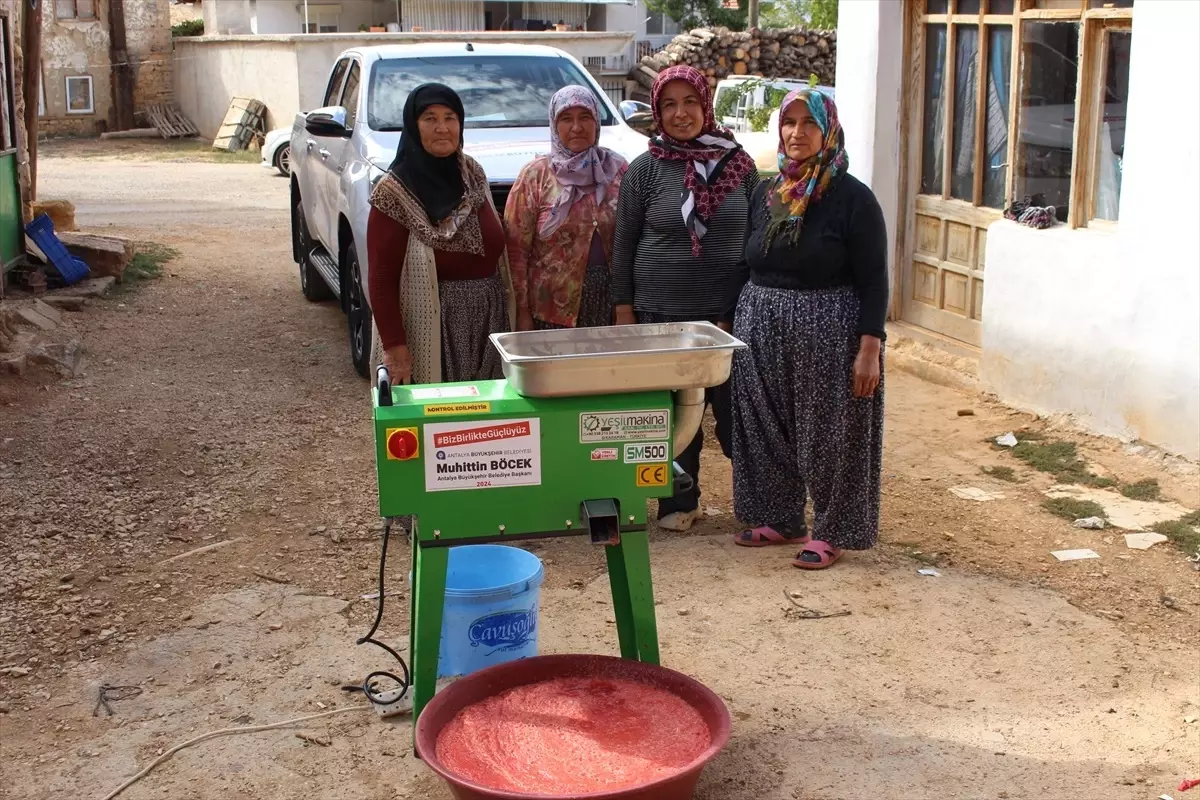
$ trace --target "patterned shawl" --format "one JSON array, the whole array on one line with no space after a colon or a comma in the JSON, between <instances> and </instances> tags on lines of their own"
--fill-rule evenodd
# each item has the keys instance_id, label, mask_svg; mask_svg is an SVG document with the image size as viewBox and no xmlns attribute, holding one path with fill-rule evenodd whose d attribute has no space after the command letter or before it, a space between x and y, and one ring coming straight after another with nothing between
<instances>
[{"instance_id":1,"label":"patterned shawl","mask_svg":"<svg viewBox=\"0 0 1200 800\"><path fill-rule=\"evenodd\" d=\"M598 144L601 118L599 105L593 92L583 86L571 85L561 89L550 99L549 110L551 150L550 155L550 168L562 188L538 232L543 237L548 237L562 225L574 203L591 193L598 204L604 199L609 185L627 163L620 155ZM562 142L557 129L557 120L562 113L572 108L584 108L591 114L596 123L597 140L595 144L582 152L574 153Z\"/></svg>"},{"instance_id":2,"label":"patterned shawl","mask_svg":"<svg viewBox=\"0 0 1200 800\"><path fill-rule=\"evenodd\" d=\"M372 191L370 204L405 227L413 237L434 250L482 255L484 251L483 237L477 210L490 199L488 181L483 169L474 159L460 152L459 157L464 190L462 201L446 218L437 223L432 223L420 200L391 171L385 174Z\"/></svg>"},{"instance_id":3,"label":"patterned shawl","mask_svg":"<svg viewBox=\"0 0 1200 800\"><path fill-rule=\"evenodd\" d=\"M778 154L779 174L774 180L769 196L768 207L770 220L764 247L769 248L777 235L785 233L794 240L799 235L806 212L811 204L820 200L847 170L849 161L844 145L844 135L833 99L814 89L804 88L788 93L780 108L780 138ZM803 101L823 134L822 149L810 158L800 161L788 157L783 140L782 121L788 109L793 103Z\"/></svg>"},{"instance_id":4,"label":"patterned shawl","mask_svg":"<svg viewBox=\"0 0 1200 800\"><path fill-rule=\"evenodd\" d=\"M717 126L707 77L697 69L686 65L676 65L659 72L651 92L651 102L654 121L660 133L650 141L649 150L653 157L666 160L682 160L687 162L681 210L683 218L691 236L693 255L699 257L701 250L701 241L707 232L708 226L727 194L741 184L746 175L756 169L754 161L735 140L731 132ZM704 107L704 120L702 134L687 142L676 141L665 133L660 105L662 91L671 81L683 80L695 88Z\"/></svg>"}]
</instances>

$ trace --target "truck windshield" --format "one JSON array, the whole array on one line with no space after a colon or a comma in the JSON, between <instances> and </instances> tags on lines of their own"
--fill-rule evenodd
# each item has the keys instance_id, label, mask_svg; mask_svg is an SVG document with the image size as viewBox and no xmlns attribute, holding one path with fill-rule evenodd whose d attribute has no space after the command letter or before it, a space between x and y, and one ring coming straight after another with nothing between
<instances>
[{"instance_id":1,"label":"truck windshield","mask_svg":"<svg viewBox=\"0 0 1200 800\"><path fill-rule=\"evenodd\" d=\"M439 82L449 86L460 94L466 113L464 128L548 127L548 104L554 93L565 86L575 84L596 90L575 65L567 59L553 56L456 56L452 57L388 59L376 62L370 78L368 100L368 125L377 131L398 131L402 129L402 112L410 90L426 82ZM604 100L597 97L601 112L600 125L614 125L613 115Z\"/></svg>"}]
</instances>

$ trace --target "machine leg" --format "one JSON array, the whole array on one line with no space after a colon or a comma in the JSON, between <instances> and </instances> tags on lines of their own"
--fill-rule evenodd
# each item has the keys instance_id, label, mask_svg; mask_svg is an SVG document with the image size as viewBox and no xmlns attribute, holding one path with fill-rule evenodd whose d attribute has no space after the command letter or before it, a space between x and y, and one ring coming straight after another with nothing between
<instances>
[{"instance_id":1,"label":"machine leg","mask_svg":"<svg viewBox=\"0 0 1200 800\"><path fill-rule=\"evenodd\" d=\"M658 638L650 568L648 532L622 533L620 545L606 547L607 560L621 652L622 657L658 665L659 661Z\"/></svg>"},{"instance_id":2,"label":"machine leg","mask_svg":"<svg viewBox=\"0 0 1200 800\"><path fill-rule=\"evenodd\" d=\"M425 706L433 697L436 687L440 640L442 626L449 551L448 547L422 547L414 534L412 608L410 622L410 653L413 688L413 718L414 724Z\"/></svg>"}]
</instances>

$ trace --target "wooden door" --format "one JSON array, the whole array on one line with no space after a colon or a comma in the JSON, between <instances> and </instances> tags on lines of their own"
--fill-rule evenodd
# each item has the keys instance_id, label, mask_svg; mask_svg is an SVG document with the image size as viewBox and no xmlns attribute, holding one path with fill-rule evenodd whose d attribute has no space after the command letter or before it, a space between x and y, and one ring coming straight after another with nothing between
<instances>
[{"instance_id":1,"label":"wooden door","mask_svg":"<svg viewBox=\"0 0 1200 800\"><path fill-rule=\"evenodd\" d=\"M1009 190L1009 120L1012 109L1014 0L908 0L907 70L904 132L907 167L904 186L907 215L902 228L900 316L903 320L973 346L980 346L987 227L1001 216Z\"/></svg>"}]
</instances>

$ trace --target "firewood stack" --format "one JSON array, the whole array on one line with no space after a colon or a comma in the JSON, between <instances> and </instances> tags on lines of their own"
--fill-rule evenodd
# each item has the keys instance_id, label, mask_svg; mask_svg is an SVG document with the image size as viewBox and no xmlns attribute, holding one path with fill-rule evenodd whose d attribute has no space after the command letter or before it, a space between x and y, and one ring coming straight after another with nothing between
<instances>
[{"instance_id":1,"label":"firewood stack","mask_svg":"<svg viewBox=\"0 0 1200 800\"><path fill-rule=\"evenodd\" d=\"M710 87L729 75L756 75L762 77L806 80L813 74L817 74L820 85L834 85L836 58L836 31L805 30L800 28L736 32L720 27L711 29L699 28L678 36L660 52L645 57L632 69L629 77L645 89L650 89L659 71L680 63L692 65L707 75Z\"/></svg>"}]
</instances>

